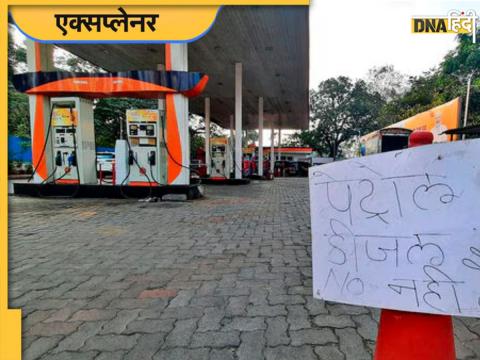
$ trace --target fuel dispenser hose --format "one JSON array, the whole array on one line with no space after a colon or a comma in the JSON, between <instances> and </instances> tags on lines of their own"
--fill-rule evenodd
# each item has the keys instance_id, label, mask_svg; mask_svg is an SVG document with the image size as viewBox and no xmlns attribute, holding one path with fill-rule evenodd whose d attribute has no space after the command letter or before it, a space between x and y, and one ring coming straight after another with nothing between
<instances>
[{"instance_id":1,"label":"fuel dispenser hose","mask_svg":"<svg viewBox=\"0 0 480 360\"><path fill-rule=\"evenodd\" d=\"M132 158L134 163L135 163L139 170L142 175L145 176L149 184L149 196L147 197L151 198L153 192L152 183L149 177L146 173L142 173L141 168L142 170L142 168L133 154L132 148L127 136L126 140L129 151L129 158L131 153L132 154ZM130 158L129 160L129 164L127 173L125 177L120 184L120 191L122 196L127 199L129 198L125 193L123 190L123 187L130 175L131 169Z\"/></svg>"},{"instance_id":2,"label":"fuel dispenser hose","mask_svg":"<svg viewBox=\"0 0 480 360\"><path fill-rule=\"evenodd\" d=\"M166 150L168 155L173 162L177 165L181 167L189 170L196 174L200 177L200 175L198 171L190 167L183 164L175 159L171 153L168 147L165 135L165 125L164 121L166 120L163 120L162 123L162 134L164 146ZM201 180L200 178L200 182L201 184Z\"/></svg>"},{"instance_id":3,"label":"fuel dispenser hose","mask_svg":"<svg viewBox=\"0 0 480 360\"><path fill-rule=\"evenodd\" d=\"M34 177L42 160L43 160L48 141L52 126L52 120L54 108L57 106L54 103L51 107L50 112L49 121L46 135L42 150L39 158L32 172L32 173L28 179L29 183ZM50 176L51 178L51 175L47 177L47 180Z\"/></svg>"},{"instance_id":4,"label":"fuel dispenser hose","mask_svg":"<svg viewBox=\"0 0 480 360\"><path fill-rule=\"evenodd\" d=\"M29 183L32 179L37 172L39 166L44 157L49 138L51 132L52 126L53 111L57 106L56 104L52 104L50 111L49 120L46 134L45 139L40 156L28 180ZM76 131L72 132L73 137L75 153L77 173L77 178L78 182L75 190L73 194L69 196L66 196L67 198L74 197L77 195L80 189L80 173L78 167L78 162L77 157L78 151L76 139ZM53 183L59 180L60 180L68 174L67 170L57 179L55 179L55 174L57 169L57 165L55 165L54 170L40 183L41 185L51 183L49 179L53 177ZM40 189L36 189L37 193L40 197L46 197L41 193ZM69 106L70 115L73 120L73 108ZM73 123L71 127L74 127ZM57 196L60 197L65 197L63 196Z\"/></svg>"}]
</instances>

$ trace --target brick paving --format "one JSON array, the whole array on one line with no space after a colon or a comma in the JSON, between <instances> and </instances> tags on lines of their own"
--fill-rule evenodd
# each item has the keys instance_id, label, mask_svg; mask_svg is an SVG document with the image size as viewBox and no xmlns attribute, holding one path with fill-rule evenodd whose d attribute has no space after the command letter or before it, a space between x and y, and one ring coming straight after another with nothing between
<instances>
[{"instance_id":1,"label":"brick paving","mask_svg":"<svg viewBox=\"0 0 480 360\"><path fill-rule=\"evenodd\" d=\"M10 306L23 308L23 359L139 359L239 359L303 359L371 359L377 331L378 310L312 300L310 230L307 180L291 178L240 186L207 187L207 198L192 202L141 203L133 200L48 199L10 198ZM457 356L461 359L480 359L480 319L455 318Z\"/></svg>"}]
</instances>

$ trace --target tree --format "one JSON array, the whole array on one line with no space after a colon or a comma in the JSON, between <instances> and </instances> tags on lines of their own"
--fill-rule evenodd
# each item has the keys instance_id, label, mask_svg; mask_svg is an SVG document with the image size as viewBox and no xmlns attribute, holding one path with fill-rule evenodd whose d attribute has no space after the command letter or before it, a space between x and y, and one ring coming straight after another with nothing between
<instances>
[{"instance_id":1,"label":"tree","mask_svg":"<svg viewBox=\"0 0 480 360\"><path fill-rule=\"evenodd\" d=\"M158 108L158 100L150 99L118 98L103 98L96 101L94 111L95 133L97 146L112 147L115 145L115 140L120 138L120 125L122 122L125 126L126 116L126 111L129 109L154 109Z\"/></svg>"},{"instance_id":2,"label":"tree","mask_svg":"<svg viewBox=\"0 0 480 360\"><path fill-rule=\"evenodd\" d=\"M388 102L399 97L407 91L409 87L409 77L397 71L393 65L385 65L383 66L375 66L368 71L366 80L365 80L370 91L379 93L386 102Z\"/></svg>"},{"instance_id":3,"label":"tree","mask_svg":"<svg viewBox=\"0 0 480 360\"><path fill-rule=\"evenodd\" d=\"M104 72L104 70L99 67L92 64L70 53L65 50L60 48L56 48L54 52L54 62L55 68L65 71L76 72Z\"/></svg>"},{"instance_id":4,"label":"tree","mask_svg":"<svg viewBox=\"0 0 480 360\"><path fill-rule=\"evenodd\" d=\"M317 90L310 90L310 129L293 135L289 142L298 145L309 146L321 154L336 158L341 155L339 149L341 144L363 133L377 129L380 125L377 120L380 108L384 105L384 101L378 92L372 92L368 87L365 81L359 80L354 83L347 77L342 76L326 80L320 83Z\"/></svg>"},{"instance_id":5,"label":"tree","mask_svg":"<svg viewBox=\"0 0 480 360\"><path fill-rule=\"evenodd\" d=\"M409 79L410 87L406 92L388 102L380 112L383 122L392 123L409 117L449 101L460 96L465 98L468 77L472 75L472 82L469 106L468 124L480 124L480 71L480 44L472 42L471 36L462 34L457 37L457 45L455 49L448 53L437 67L420 75ZM480 36L480 30L477 35Z\"/></svg>"},{"instance_id":6,"label":"tree","mask_svg":"<svg viewBox=\"0 0 480 360\"><path fill-rule=\"evenodd\" d=\"M8 47L8 129L9 134L25 137L30 137L29 109L28 96L25 94L17 92L14 87L12 81L14 72L26 68L26 48L20 44L15 44L12 37L11 30L9 26Z\"/></svg>"},{"instance_id":7,"label":"tree","mask_svg":"<svg viewBox=\"0 0 480 360\"><path fill-rule=\"evenodd\" d=\"M190 145L190 151L192 159L196 156L198 149L203 149L205 144L205 118L194 114L190 114L189 121ZM216 124L210 121L210 137L219 136L222 134L221 128Z\"/></svg>"}]
</instances>

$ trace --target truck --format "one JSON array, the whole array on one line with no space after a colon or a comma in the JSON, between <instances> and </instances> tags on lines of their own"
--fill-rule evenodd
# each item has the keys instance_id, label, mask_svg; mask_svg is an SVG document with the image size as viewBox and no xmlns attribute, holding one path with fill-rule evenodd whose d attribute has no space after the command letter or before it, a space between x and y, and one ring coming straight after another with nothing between
<instances>
[{"instance_id":1,"label":"truck","mask_svg":"<svg viewBox=\"0 0 480 360\"><path fill-rule=\"evenodd\" d=\"M363 156L378 153L390 151L403 149L408 147L408 138L412 131L410 129L395 127L391 127L387 128L384 128L364 136L360 140L360 155Z\"/></svg>"}]
</instances>

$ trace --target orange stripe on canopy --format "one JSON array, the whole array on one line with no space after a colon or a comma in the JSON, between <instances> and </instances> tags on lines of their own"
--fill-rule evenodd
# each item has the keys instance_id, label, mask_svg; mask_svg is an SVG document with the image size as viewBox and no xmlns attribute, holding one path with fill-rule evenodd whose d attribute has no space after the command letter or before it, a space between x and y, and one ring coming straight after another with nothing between
<instances>
[{"instance_id":1,"label":"orange stripe on canopy","mask_svg":"<svg viewBox=\"0 0 480 360\"><path fill-rule=\"evenodd\" d=\"M201 94L204 90L208 82L209 78L207 75L204 75L196 85L192 89L182 92L183 95L190 98L195 97Z\"/></svg>"},{"instance_id":2,"label":"orange stripe on canopy","mask_svg":"<svg viewBox=\"0 0 480 360\"><path fill-rule=\"evenodd\" d=\"M158 93L173 93L176 91L170 88L143 81L133 79L118 77L111 78L91 77L76 77L50 82L30 89L25 93L30 94L45 94L60 93L65 94L69 93L74 94L94 94L96 98L121 94L136 93L145 93L143 97L158 97Z\"/></svg>"}]
</instances>

